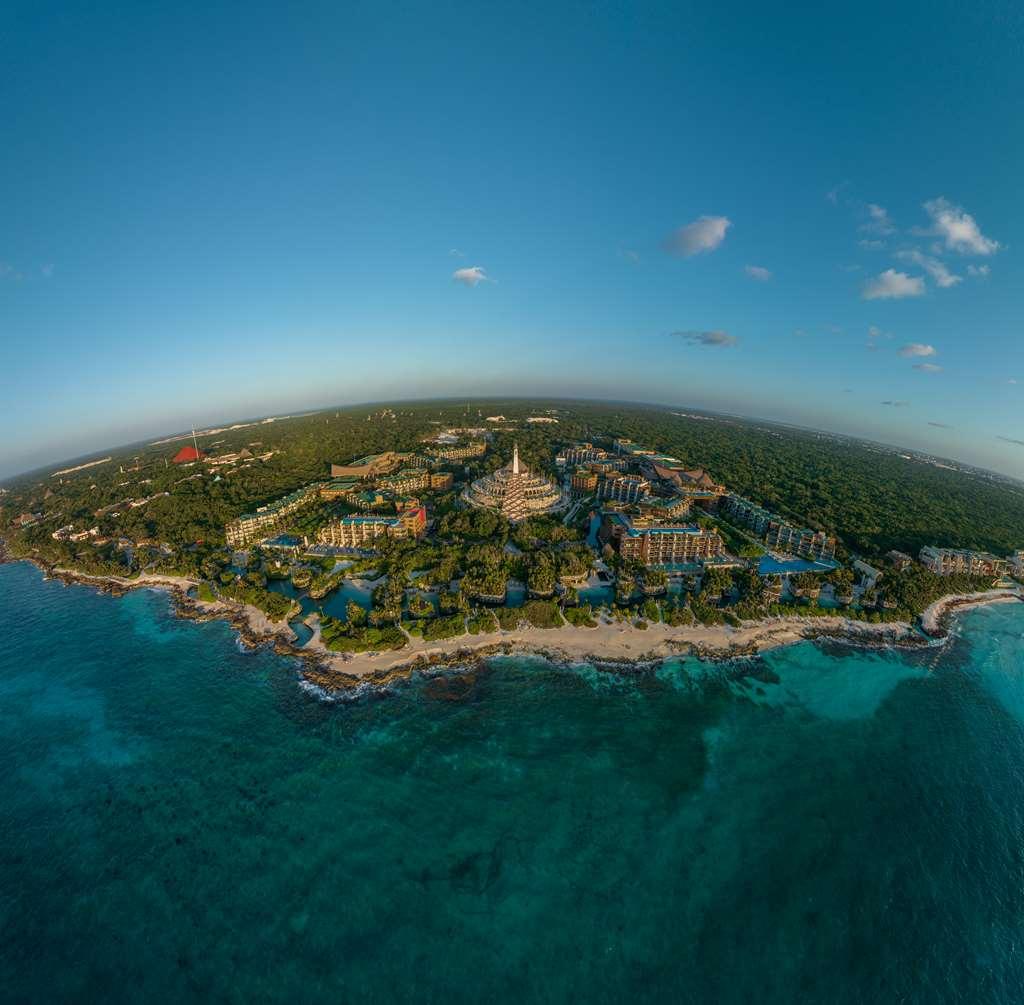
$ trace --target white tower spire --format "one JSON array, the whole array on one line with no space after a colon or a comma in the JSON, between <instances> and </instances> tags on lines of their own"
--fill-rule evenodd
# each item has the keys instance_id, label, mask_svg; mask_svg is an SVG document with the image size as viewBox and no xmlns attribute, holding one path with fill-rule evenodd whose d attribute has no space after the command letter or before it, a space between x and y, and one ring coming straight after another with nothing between
<instances>
[{"instance_id":1,"label":"white tower spire","mask_svg":"<svg viewBox=\"0 0 1024 1005\"><path fill-rule=\"evenodd\" d=\"M513 464L512 470L514 474L520 474L519 460L518 445L516 442L514 445Z\"/></svg>"}]
</instances>

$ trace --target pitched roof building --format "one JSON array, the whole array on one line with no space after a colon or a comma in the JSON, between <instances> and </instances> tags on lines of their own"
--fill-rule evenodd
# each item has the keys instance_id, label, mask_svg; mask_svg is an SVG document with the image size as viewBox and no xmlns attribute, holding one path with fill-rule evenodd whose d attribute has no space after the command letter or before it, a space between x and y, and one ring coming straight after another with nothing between
<instances>
[{"instance_id":1,"label":"pitched roof building","mask_svg":"<svg viewBox=\"0 0 1024 1005\"><path fill-rule=\"evenodd\" d=\"M172 460L172 463L178 464L193 463L204 458L206 456L203 451L199 450L194 446L190 445L181 448Z\"/></svg>"}]
</instances>

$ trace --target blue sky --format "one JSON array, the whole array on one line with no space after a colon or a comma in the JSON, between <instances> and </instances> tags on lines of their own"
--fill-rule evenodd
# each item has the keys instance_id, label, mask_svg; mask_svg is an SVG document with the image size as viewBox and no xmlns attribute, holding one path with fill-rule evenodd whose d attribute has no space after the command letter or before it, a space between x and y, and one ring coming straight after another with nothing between
<instances>
[{"instance_id":1,"label":"blue sky","mask_svg":"<svg viewBox=\"0 0 1024 1005\"><path fill-rule=\"evenodd\" d=\"M729 410L906 444L1024 477L1024 198L1022 15L1013 3L856 5L830 12L818 5L416 4L60 5L8 2L0 34L3 155L0 159L0 415L8 432L0 449L0 475L190 425L375 398L496 393L607 396Z\"/></svg>"}]
</instances>

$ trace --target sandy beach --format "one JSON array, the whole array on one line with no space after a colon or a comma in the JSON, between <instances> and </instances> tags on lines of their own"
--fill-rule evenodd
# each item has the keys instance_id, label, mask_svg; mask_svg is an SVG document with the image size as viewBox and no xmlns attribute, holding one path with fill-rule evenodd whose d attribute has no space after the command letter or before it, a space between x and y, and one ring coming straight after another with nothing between
<instances>
[{"instance_id":1,"label":"sandy beach","mask_svg":"<svg viewBox=\"0 0 1024 1005\"><path fill-rule=\"evenodd\" d=\"M414 637L402 650L375 653L341 654L329 652L315 637L302 651L320 653L323 662L316 679L323 686L333 672L340 675L339 686L344 686L345 678L360 680L387 677L425 664L446 662L453 657L471 659L486 652L534 653L565 661L605 663L652 662L685 652L714 659L756 653L811 637L830 634L860 638L867 644L895 644L919 637L908 624L870 625L844 618L811 618L789 617L742 623L739 627L694 625L674 627L658 622L642 629L626 623L605 621L594 628L567 626L550 629L523 627L429 642Z\"/></svg>"},{"instance_id":2,"label":"sandy beach","mask_svg":"<svg viewBox=\"0 0 1024 1005\"><path fill-rule=\"evenodd\" d=\"M1024 599L1024 595L1019 590L999 589L970 594L947 595L935 602L923 611L920 618L921 629L930 635L939 635L944 632L946 620L953 614L959 611L986 604L1014 602Z\"/></svg>"},{"instance_id":3,"label":"sandy beach","mask_svg":"<svg viewBox=\"0 0 1024 1005\"><path fill-rule=\"evenodd\" d=\"M144 574L132 579L91 576L56 568L47 573L68 582L79 582L115 592L148 588L173 592L179 615L200 620L222 618L232 623L248 646L275 643L280 650L304 658L303 677L328 691L389 680L428 665L481 658L496 653L537 654L568 662L645 663L689 653L712 659L754 654L807 639L833 637L875 646L909 646L925 644L925 636L942 637L954 613L984 604L1014 602L1024 599L1020 590L1006 589L945 596L928 607L919 618L923 635L912 625L904 622L873 624L844 617L780 617L744 622L739 625L695 625L673 627L663 623L648 624L646 628L605 618L594 628L566 625L548 630L529 626L428 642L413 636L402 650L348 654L329 651L321 641L318 624L310 641L302 648L294 647L295 634L285 621L273 622L257 607L224 600L206 602L188 597L188 591L199 583L186 577Z\"/></svg>"}]
</instances>

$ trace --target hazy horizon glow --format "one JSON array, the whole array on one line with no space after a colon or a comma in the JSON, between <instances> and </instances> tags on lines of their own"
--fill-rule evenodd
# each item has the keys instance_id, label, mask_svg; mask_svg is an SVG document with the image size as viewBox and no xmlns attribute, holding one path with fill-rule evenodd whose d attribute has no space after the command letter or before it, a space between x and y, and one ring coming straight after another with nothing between
<instances>
[{"instance_id":1,"label":"hazy horizon glow","mask_svg":"<svg viewBox=\"0 0 1024 1005\"><path fill-rule=\"evenodd\" d=\"M0 162L0 329L5 337L0 478L188 427L357 402L496 396L617 399L722 411L880 440L1024 478L1024 202L1018 197L1024 146L1018 103L1024 76L1016 45L1024 15L991 3L900 10L871 3L852 20L750 6L743 16L702 6L652 5L631 12L571 4L519 8L514 16L477 6L409 7L387 17L373 7L311 5L301 18L239 5L196 11L114 4L100 9L16 2L4 35L5 156Z\"/></svg>"}]
</instances>

